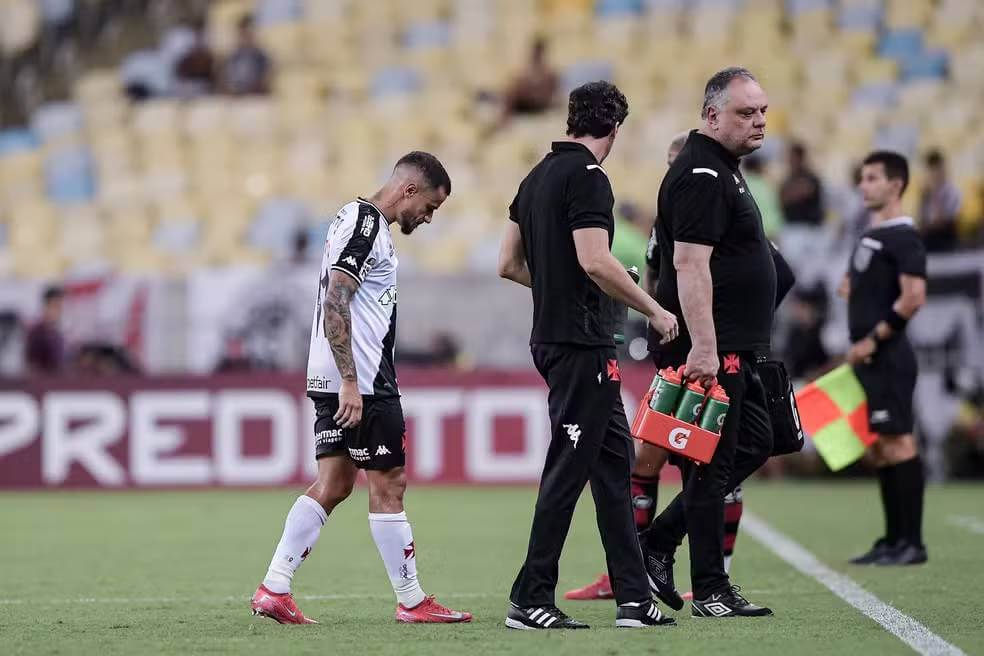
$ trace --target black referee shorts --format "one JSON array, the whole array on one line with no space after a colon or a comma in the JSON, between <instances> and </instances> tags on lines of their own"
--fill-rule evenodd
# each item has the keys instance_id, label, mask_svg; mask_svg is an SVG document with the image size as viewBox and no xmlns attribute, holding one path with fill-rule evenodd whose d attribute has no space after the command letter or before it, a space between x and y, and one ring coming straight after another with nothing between
<instances>
[{"instance_id":1,"label":"black referee shorts","mask_svg":"<svg viewBox=\"0 0 984 656\"><path fill-rule=\"evenodd\" d=\"M885 436L908 434L914 430L913 397L917 375L917 363L914 351L909 341L904 336L882 344L872 358L871 362L854 365L854 371L866 394L870 432Z\"/></svg>"}]
</instances>

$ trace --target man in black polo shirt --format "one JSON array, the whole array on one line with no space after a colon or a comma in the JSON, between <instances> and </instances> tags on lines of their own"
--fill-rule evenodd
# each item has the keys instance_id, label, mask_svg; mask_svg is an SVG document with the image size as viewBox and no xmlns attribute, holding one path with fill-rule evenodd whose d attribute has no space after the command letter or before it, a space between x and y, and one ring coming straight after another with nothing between
<instances>
[{"instance_id":1,"label":"man in black polo shirt","mask_svg":"<svg viewBox=\"0 0 984 656\"><path fill-rule=\"evenodd\" d=\"M763 385L756 371L756 356L768 351L776 296L776 270L758 209L739 170L739 159L762 146L768 98L749 70L731 67L714 75L707 83L702 111L703 127L693 132L661 183L658 200L658 237L661 265L656 297L662 306L682 316L679 339L667 344L653 344L657 367L686 365L686 377L708 387L716 377L730 398L730 407L713 460L705 467L681 462L684 489L654 521L645 539L647 567L655 594L673 608L682 608L684 602L673 586L673 553L689 533L693 594L692 615L703 617L771 615L771 610L748 603L731 584L723 563L724 497L766 461L772 451L772 431Z\"/></svg>"},{"instance_id":2,"label":"man in black polo shirt","mask_svg":"<svg viewBox=\"0 0 984 656\"><path fill-rule=\"evenodd\" d=\"M870 154L863 162L860 186L866 208L871 211L871 225L862 236L853 253L842 293L848 297L849 332L853 343L847 357L866 393L869 429L879 437L870 449L878 475L885 518L885 533L868 552L851 560L853 564L898 565L922 564L928 560L927 552L922 540L922 517L925 480L914 432L912 401L917 375L917 360L905 333L906 324L926 301L926 248L910 217L903 215L900 201L908 183L908 165L905 157L893 152L879 151Z\"/></svg>"},{"instance_id":3,"label":"man in black polo shirt","mask_svg":"<svg viewBox=\"0 0 984 656\"><path fill-rule=\"evenodd\" d=\"M567 139L553 143L551 151L524 179L510 208L510 220L500 251L499 275L532 288L534 309L531 347L534 363L548 385L552 435L542 475L526 559L513 585L506 626L517 629L587 628L555 607L554 599L559 560L577 500L589 480L594 498L598 522L617 603L616 626L632 628L674 623L659 611L652 599L634 524L630 496L630 473L634 450L620 396L620 372L613 341L616 300L648 316L651 327L669 341L677 335L677 320L635 284L610 251L614 227L612 187L601 164L611 150L618 130L629 112L624 94L608 82L595 82L581 86L570 93Z\"/></svg>"}]
</instances>

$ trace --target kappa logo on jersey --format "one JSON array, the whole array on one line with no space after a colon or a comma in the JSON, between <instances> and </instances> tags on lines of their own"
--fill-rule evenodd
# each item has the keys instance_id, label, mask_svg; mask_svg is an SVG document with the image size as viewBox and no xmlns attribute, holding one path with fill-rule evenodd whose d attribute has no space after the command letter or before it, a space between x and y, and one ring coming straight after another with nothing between
<instances>
[{"instance_id":1,"label":"kappa logo on jersey","mask_svg":"<svg viewBox=\"0 0 984 656\"><path fill-rule=\"evenodd\" d=\"M581 431L578 424L564 424L563 428L567 431L568 437L572 442L576 450L578 442L581 435Z\"/></svg>"},{"instance_id":2,"label":"kappa logo on jersey","mask_svg":"<svg viewBox=\"0 0 984 656\"><path fill-rule=\"evenodd\" d=\"M734 353L725 356L723 360L723 368L727 374L737 374L740 368L740 360L738 355Z\"/></svg>"},{"instance_id":3,"label":"kappa logo on jersey","mask_svg":"<svg viewBox=\"0 0 984 656\"><path fill-rule=\"evenodd\" d=\"M372 231L375 224L375 220L373 216L366 214L363 219L361 230L361 234L366 237L370 237L372 235Z\"/></svg>"},{"instance_id":4,"label":"kappa logo on jersey","mask_svg":"<svg viewBox=\"0 0 984 656\"><path fill-rule=\"evenodd\" d=\"M609 359L607 362L607 374L610 381L621 381L621 377L619 365L618 361L614 359Z\"/></svg>"},{"instance_id":5,"label":"kappa logo on jersey","mask_svg":"<svg viewBox=\"0 0 984 656\"><path fill-rule=\"evenodd\" d=\"M378 456L387 455L391 455L391 451L384 445L379 445L376 451L375 455Z\"/></svg>"},{"instance_id":6,"label":"kappa logo on jersey","mask_svg":"<svg viewBox=\"0 0 984 656\"><path fill-rule=\"evenodd\" d=\"M356 259L352 256L347 256L341 261L344 263L354 268L358 266Z\"/></svg>"}]
</instances>

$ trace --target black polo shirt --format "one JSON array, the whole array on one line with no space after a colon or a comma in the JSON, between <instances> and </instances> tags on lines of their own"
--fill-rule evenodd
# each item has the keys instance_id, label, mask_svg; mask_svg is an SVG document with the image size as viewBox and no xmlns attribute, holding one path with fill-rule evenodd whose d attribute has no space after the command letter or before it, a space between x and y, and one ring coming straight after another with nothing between
<instances>
[{"instance_id":1,"label":"black polo shirt","mask_svg":"<svg viewBox=\"0 0 984 656\"><path fill-rule=\"evenodd\" d=\"M534 310L531 344L559 343L586 346L613 346L615 302L592 281L579 264L572 233L576 229L596 227L607 231L610 249L614 228L613 206L614 196L607 174L587 148L575 142L555 142L546 157L533 168L523 181L509 209L509 218L519 224L527 264L531 275Z\"/></svg>"},{"instance_id":2,"label":"black polo shirt","mask_svg":"<svg viewBox=\"0 0 984 656\"><path fill-rule=\"evenodd\" d=\"M650 330L649 348L653 351L688 351L691 343L679 301L676 270L672 264L676 241L713 246L710 266L713 288L713 317L719 351L765 351L770 347L774 308L777 301L776 269L768 240L765 235L759 210L740 172L738 159L716 141L693 130L685 145L662 181L658 198L657 244L661 264L656 299L665 308L678 316L681 336L666 345L658 344L659 338Z\"/></svg>"},{"instance_id":3,"label":"black polo shirt","mask_svg":"<svg viewBox=\"0 0 984 656\"><path fill-rule=\"evenodd\" d=\"M899 278L901 273L926 278L926 248L910 217L898 217L873 226L862 235L852 254L849 272L850 290L848 305L849 330L852 341L856 341L868 335L880 321L886 317L901 293Z\"/></svg>"}]
</instances>

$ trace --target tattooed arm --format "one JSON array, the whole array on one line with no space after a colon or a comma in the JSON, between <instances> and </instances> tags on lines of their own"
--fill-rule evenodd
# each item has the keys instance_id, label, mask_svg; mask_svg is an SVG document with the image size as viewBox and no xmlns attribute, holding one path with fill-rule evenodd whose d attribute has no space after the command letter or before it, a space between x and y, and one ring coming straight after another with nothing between
<instances>
[{"instance_id":1,"label":"tattooed arm","mask_svg":"<svg viewBox=\"0 0 984 656\"><path fill-rule=\"evenodd\" d=\"M324 333L329 342L338 369L342 379L339 395L339 408L333 419L343 428L355 427L361 421L362 407L362 398L358 385L357 371L352 349L352 330L350 304L359 286L359 282L346 273L336 270L331 270L329 279L328 288L323 305L323 323Z\"/></svg>"}]
</instances>

